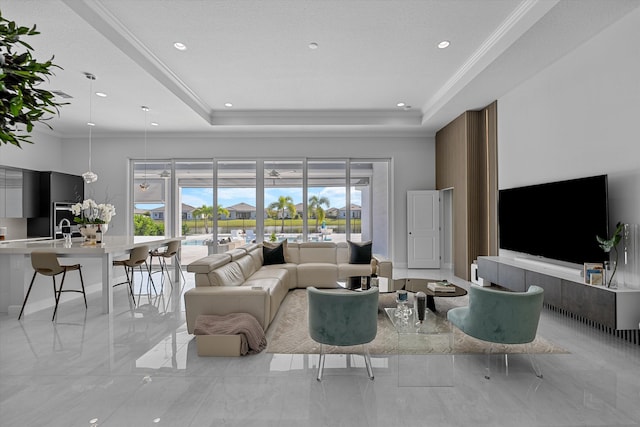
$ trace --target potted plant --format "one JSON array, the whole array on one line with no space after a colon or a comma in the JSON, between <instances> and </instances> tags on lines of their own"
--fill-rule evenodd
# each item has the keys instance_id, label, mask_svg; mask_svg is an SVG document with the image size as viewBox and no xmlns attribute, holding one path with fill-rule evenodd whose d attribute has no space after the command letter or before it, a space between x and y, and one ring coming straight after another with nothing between
<instances>
[{"instance_id":1,"label":"potted plant","mask_svg":"<svg viewBox=\"0 0 640 427\"><path fill-rule=\"evenodd\" d=\"M607 287L610 287L613 279L616 273L618 262L618 255L617 246L621 240L624 227L624 223L619 222L616 224L616 228L610 239L606 239L596 236L598 242L601 249L606 253L610 253L612 249L615 251L615 258L613 261L614 265L613 268L613 272L609 276L607 280Z\"/></svg>"},{"instance_id":2,"label":"potted plant","mask_svg":"<svg viewBox=\"0 0 640 427\"><path fill-rule=\"evenodd\" d=\"M14 22L3 18L0 11L0 144L10 144L20 147L20 143L32 143L29 139L35 122L42 122L51 129L50 125L44 121L50 119L49 114L59 113L58 107L68 103L58 103L54 98L54 94L38 87L43 82L53 75L52 69L56 68L63 69L52 62L53 58L45 62L38 62L32 55L33 48L21 38L27 36L33 36L39 34L35 25L31 28L19 26Z\"/></svg>"}]
</instances>

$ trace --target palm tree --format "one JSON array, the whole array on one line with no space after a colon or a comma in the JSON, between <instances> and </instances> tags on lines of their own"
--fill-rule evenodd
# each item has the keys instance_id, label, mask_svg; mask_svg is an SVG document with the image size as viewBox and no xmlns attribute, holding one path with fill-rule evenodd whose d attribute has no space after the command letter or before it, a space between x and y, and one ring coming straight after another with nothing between
<instances>
[{"instance_id":1,"label":"palm tree","mask_svg":"<svg viewBox=\"0 0 640 427\"><path fill-rule=\"evenodd\" d=\"M212 218L213 212L213 207L211 206L202 205L201 207L197 208L193 211L193 215L196 217L200 217L204 219L205 230L205 234L209 234L208 224L208 220Z\"/></svg>"},{"instance_id":2,"label":"palm tree","mask_svg":"<svg viewBox=\"0 0 640 427\"><path fill-rule=\"evenodd\" d=\"M285 210L288 212L290 217L293 218L296 213L295 204L293 203L293 199L289 196L279 196L278 201L270 203L267 209L273 211L277 211L281 218L282 222L281 229L281 233L284 233L284 228Z\"/></svg>"},{"instance_id":3,"label":"palm tree","mask_svg":"<svg viewBox=\"0 0 640 427\"><path fill-rule=\"evenodd\" d=\"M220 205L218 205L217 208L217 213L219 220L220 218L220 217L224 215L227 218L229 218L229 213L228 209L225 208Z\"/></svg>"},{"instance_id":4,"label":"palm tree","mask_svg":"<svg viewBox=\"0 0 640 427\"><path fill-rule=\"evenodd\" d=\"M315 230L318 231L318 223L325 219L325 212L321 205L326 205L328 209L330 206L330 200L326 197L319 197L316 195L312 195L308 201L308 205L309 215L316 219L316 225Z\"/></svg>"},{"instance_id":5,"label":"palm tree","mask_svg":"<svg viewBox=\"0 0 640 427\"><path fill-rule=\"evenodd\" d=\"M208 225L208 221L210 221L213 217L213 207L204 205L201 208L197 208L193 211L193 215L197 217L201 217L204 219L205 229L205 234L209 233ZM225 208L219 205L217 207L217 215L219 216L224 215L228 217L229 211Z\"/></svg>"}]
</instances>

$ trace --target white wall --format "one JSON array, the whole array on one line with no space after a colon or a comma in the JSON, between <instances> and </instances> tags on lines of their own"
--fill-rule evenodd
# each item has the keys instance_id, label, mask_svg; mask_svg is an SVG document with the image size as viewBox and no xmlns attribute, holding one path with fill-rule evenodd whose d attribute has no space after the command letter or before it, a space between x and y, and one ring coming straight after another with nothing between
<instances>
[{"instance_id":1,"label":"white wall","mask_svg":"<svg viewBox=\"0 0 640 427\"><path fill-rule=\"evenodd\" d=\"M50 171L67 172L63 170L62 153L62 143L60 138L54 136L49 133L34 131L31 138L32 144L21 144L22 148L18 148L12 145L0 145L0 165L42 171Z\"/></svg>"},{"instance_id":2,"label":"white wall","mask_svg":"<svg viewBox=\"0 0 640 427\"><path fill-rule=\"evenodd\" d=\"M640 139L638 128L640 117L640 52L637 44L640 39L640 9L637 9L538 74L498 100L498 127L499 189L601 174L609 174L610 226L619 221L640 224Z\"/></svg>"},{"instance_id":3,"label":"white wall","mask_svg":"<svg viewBox=\"0 0 640 427\"><path fill-rule=\"evenodd\" d=\"M394 261L406 265L406 191L411 190L435 188L435 138L418 137L337 135L288 137L283 134L277 137L263 136L213 136L209 138L156 138L152 135L148 140L148 159L249 158L282 158L309 157L340 158L392 158L393 166L392 238L393 246L390 251ZM109 233L124 233L126 229L126 215L128 195L128 158L144 158L144 141L140 138L115 138L105 139L94 136L92 146L92 170L100 176L97 182L85 187L85 195L99 201L107 200L115 205L118 212L110 225ZM62 151L67 173L82 174L88 167L88 148L85 139L65 140Z\"/></svg>"}]
</instances>

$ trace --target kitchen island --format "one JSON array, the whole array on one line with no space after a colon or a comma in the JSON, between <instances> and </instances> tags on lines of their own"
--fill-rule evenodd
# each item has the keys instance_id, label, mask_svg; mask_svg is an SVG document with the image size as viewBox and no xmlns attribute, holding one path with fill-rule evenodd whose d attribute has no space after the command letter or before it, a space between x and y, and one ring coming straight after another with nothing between
<instances>
[{"instance_id":1,"label":"kitchen island","mask_svg":"<svg viewBox=\"0 0 640 427\"><path fill-rule=\"evenodd\" d=\"M69 258L74 260L61 260L61 264L72 263L79 263L83 265L83 273L86 282L90 287L92 282L99 282L101 289L101 303L103 313L109 313L113 306L113 287L115 283L113 271L113 260L118 259L126 259L133 248L144 245L148 245L150 250L165 246L172 240L177 239L160 236L110 236L106 235L101 244L90 245L84 243L83 238L73 238L70 244L61 239L9 242L0 244L0 312L18 315L33 274L30 258L31 251L53 251L61 258ZM25 312L39 310L55 304L49 279L44 287L41 276L36 281ZM65 282L65 288L75 280L75 274L71 273ZM43 298L36 297L33 305L32 302L36 288L48 288L43 292L39 289L38 293ZM85 262L90 264L95 263L97 268L87 268ZM99 270L99 276L90 277ZM176 274L176 280L180 280L180 275Z\"/></svg>"}]
</instances>

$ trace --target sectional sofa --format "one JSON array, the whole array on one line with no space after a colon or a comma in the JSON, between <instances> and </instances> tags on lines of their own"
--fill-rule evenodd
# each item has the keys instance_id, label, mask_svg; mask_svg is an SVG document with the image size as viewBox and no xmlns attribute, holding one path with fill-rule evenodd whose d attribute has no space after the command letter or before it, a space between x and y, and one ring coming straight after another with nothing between
<instances>
[{"instance_id":1,"label":"sectional sofa","mask_svg":"<svg viewBox=\"0 0 640 427\"><path fill-rule=\"evenodd\" d=\"M371 254L369 260L362 259L362 245L344 242L318 242L296 243L287 242L280 246L262 248L264 244L251 244L220 254L213 254L188 264L187 271L195 273L195 287L184 294L188 332L193 334L197 316L202 315L224 315L237 312L252 314L266 331L290 289L312 286L319 288L336 288L338 280L347 278L351 276L370 275L373 267L379 276L392 279L392 261ZM277 251L281 251L283 257L278 259Z\"/></svg>"}]
</instances>

